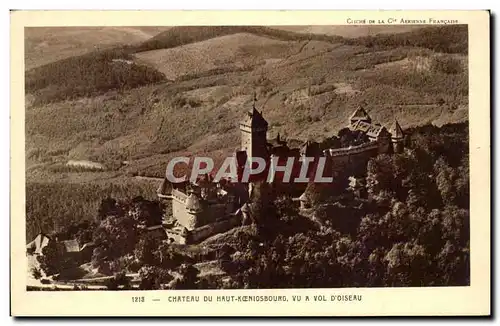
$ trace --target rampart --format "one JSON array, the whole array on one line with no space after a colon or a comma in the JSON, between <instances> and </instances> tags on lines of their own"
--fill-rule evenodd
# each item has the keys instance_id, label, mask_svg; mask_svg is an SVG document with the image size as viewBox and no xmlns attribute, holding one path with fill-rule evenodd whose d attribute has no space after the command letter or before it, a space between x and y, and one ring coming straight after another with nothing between
<instances>
[{"instance_id":1,"label":"rampart","mask_svg":"<svg viewBox=\"0 0 500 326\"><path fill-rule=\"evenodd\" d=\"M234 215L232 215L226 219L209 224L195 229L189 232L188 241L190 243L196 243L201 241L215 234L225 232L237 226L241 225L241 217L238 213Z\"/></svg>"},{"instance_id":2,"label":"rampart","mask_svg":"<svg viewBox=\"0 0 500 326\"><path fill-rule=\"evenodd\" d=\"M337 174L346 174L353 175L364 174L366 171L366 167L369 159L377 155L379 146L377 140L359 145L345 148L333 149L328 149L323 152L330 155L328 157L332 171Z\"/></svg>"}]
</instances>

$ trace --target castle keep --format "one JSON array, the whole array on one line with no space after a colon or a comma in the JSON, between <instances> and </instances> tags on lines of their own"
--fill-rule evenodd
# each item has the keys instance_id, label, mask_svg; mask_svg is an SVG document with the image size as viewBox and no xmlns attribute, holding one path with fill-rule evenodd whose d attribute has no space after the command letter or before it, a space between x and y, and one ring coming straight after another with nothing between
<instances>
[{"instance_id":1,"label":"castle keep","mask_svg":"<svg viewBox=\"0 0 500 326\"><path fill-rule=\"evenodd\" d=\"M235 152L236 161L239 177L248 160L254 157L260 157L268 162L276 158L279 166L285 166L288 157L294 157L296 162L291 171L291 180L299 176L301 162L297 159L301 157L314 158L314 163L322 156L326 162L323 175L333 177L333 183L342 184L343 180L358 194L363 193L364 183L363 179L369 159L380 154L388 154L402 152L404 133L398 122L394 121L389 130L380 124L374 123L364 108L358 107L349 118L348 127L339 132L340 141L324 149L318 142L307 141L299 148L289 148L287 142L278 135L275 139L267 139L268 123L256 108L254 103L252 109L247 113L239 125L241 133L241 148ZM179 243L196 243L214 234L224 232L238 225L247 218L248 210L246 203L250 197L253 182L265 181L273 184L276 190L294 186L282 183L283 173L276 173L273 180L265 180L268 174L267 170L246 182L213 182L211 175L207 174L194 183L187 182L171 185L171 190L166 177L158 191L158 198L172 202L172 218L164 221L165 231L170 239ZM307 173L308 177L312 177L316 167L312 165ZM307 205L304 194L299 199L302 205Z\"/></svg>"}]
</instances>

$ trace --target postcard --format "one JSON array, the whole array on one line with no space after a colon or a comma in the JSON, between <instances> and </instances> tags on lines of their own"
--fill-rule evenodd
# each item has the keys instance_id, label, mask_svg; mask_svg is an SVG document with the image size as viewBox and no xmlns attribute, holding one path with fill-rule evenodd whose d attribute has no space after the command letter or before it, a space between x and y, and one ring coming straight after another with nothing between
<instances>
[{"instance_id":1,"label":"postcard","mask_svg":"<svg viewBox=\"0 0 500 326\"><path fill-rule=\"evenodd\" d=\"M488 11L11 11L11 315L22 316L490 316L490 28Z\"/></svg>"}]
</instances>

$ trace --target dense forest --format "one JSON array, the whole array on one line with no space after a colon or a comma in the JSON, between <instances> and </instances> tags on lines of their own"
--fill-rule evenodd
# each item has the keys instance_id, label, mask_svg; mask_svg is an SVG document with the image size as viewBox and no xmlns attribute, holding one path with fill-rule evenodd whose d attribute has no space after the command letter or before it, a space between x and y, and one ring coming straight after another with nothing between
<instances>
[{"instance_id":1,"label":"dense forest","mask_svg":"<svg viewBox=\"0 0 500 326\"><path fill-rule=\"evenodd\" d=\"M457 53L468 54L468 25L447 25L445 26L428 27L413 31L404 33L392 34L380 34L373 36L368 36L343 40L344 44L357 45L362 45L371 48L389 48L405 46L410 46L426 48L437 52L450 53Z\"/></svg>"},{"instance_id":2,"label":"dense forest","mask_svg":"<svg viewBox=\"0 0 500 326\"><path fill-rule=\"evenodd\" d=\"M109 197L124 198L131 198L139 196L149 199L156 197L156 185L149 183L132 180L129 182L94 184L81 184L61 182L50 182L46 183L30 182L26 183L26 240L31 241L41 231L48 233L57 232L73 224L77 224L85 220L93 221L97 210L102 199Z\"/></svg>"},{"instance_id":3,"label":"dense forest","mask_svg":"<svg viewBox=\"0 0 500 326\"><path fill-rule=\"evenodd\" d=\"M380 34L373 36L350 38L332 35L328 35L305 33L298 33L270 28L261 26L211 26L207 27L191 26L174 27L150 39L135 47L135 52L149 51L158 49L171 48L212 38L237 33L250 33L261 36L287 41L307 41L311 40L322 41L332 43L342 43L350 45L360 45L372 48L394 48L404 46L412 46L430 49L437 52L452 53L467 53L468 49L468 32L467 25L448 25L450 26L427 27L417 30L403 33L391 34Z\"/></svg>"},{"instance_id":4,"label":"dense forest","mask_svg":"<svg viewBox=\"0 0 500 326\"><path fill-rule=\"evenodd\" d=\"M35 95L34 105L82 97L99 95L107 91L116 89L125 90L166 80L165 76L156 70L144 65L140 65L132 61L132 57L124 49L114 49L116 50L95 51L84 55L68 58L33 69L26 72L25 88L27 93L31 93Z\"/></svg>"},{"instance_id":5,"label":"dense forest","mask_svg":"<svg viewBox=\"0 0 500 326\"><path fill-rule=\"evenodd\" d=\"M158 289L168 282L171 288L293 288L316 287L448 286L470 284L468 123L437 127L429 125L408 130L405 139L406 149L404 153L391 155L379 155L369 161L366 176L367 198L347 197L340 199L322 193L325 189L311 183L308 190L313 206L313 213L307 217L299 211L291 197L281 195L271 198L264 196L266 184L258 185L250 203L250 211L255 218L252 224L235 229L217 240L205 242L198 250L187 250L187 247L159 242L153 238L141 236L139 225L155 225L161 213L157 202L142 199L122 202L109 198L102 198L92 223L68 225L60 232L83 235L97 244L91 263L109 275L116 275L108 285L109 289L128 288L127 272L139 272L142 289ZM214 260L224 272L225 276L200 276L195 264ZM61 257L53 256L51 266Z\"/></svg>"}]
</instances>

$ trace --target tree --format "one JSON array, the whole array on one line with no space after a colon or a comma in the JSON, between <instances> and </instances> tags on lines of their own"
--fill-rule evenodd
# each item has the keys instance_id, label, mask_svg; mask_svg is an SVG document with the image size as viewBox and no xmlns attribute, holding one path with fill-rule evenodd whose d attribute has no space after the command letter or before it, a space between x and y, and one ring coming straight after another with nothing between
<instances>
[{"instance_id":1,"label":"tree","mask_svg":"<svg viewBox=\"0 0 500 326\"><path fill-rule=\"evenodd\" d=\"M117 290L121 287L124 289L129 289L130 287L130 278L126 276L125 270L120 272L116 273L115 274L112 278L107 279L105 283L109 291L110 290Z\"/></svg>"},{"instance_id":2,"label":"tree","mask_svg":"<svg viewBox=\"0 0 500 326\"><path fill-rule=\"evenodd\" d=\"M162 268L155 266L151 266L147 265L142 267L139 271L139 276L140 282L139 289L144 290L148 290L161 289L163 285L164 285L171 281L173 278L168 271Z\"/></svg>"},{"instance_id":3,"label":"tree","mask_svg":"<svg viewBox=\"0 0 500 326\"><path fill-rule=\"evenodd\" d=\"M448 165L443 157L440 157L436 162L434 166L434 170L436 175L436 184L439 191L441 195L442 201L446 204L451 204L455 202L457 193L455 186L455 181L457 177L456 171Z\"/></svg>"},{"instance_id":4,"label":"tree","mask_svg":"<svg viewBox=\"0 0 500 326\"><path fill-rule=\"evenodd\" d=\"M391 156L385 155L380 155L369 160L367 168L367 174L366 181L367 191L369 195L374 196L378 196L381 192L385 192L390 193L395 195L396 185L395 173L393 164Z\"/></svg>"},{"instance_id":5,"label":"tree","mask_svg":"<svg viewBox=\"0 0 500 326\"><path fill-rule=\"evenodd\" d=\"M44 271L46 275L52 275L60 273L65 270L76 266L77 262L70 257L65 254L63 246L55 241L50 241L42 250L42 255L36 257L40 264L40 268Z\"/></svg>"},{"instance_id":6,"label":"tree","mask_svg":"<svg viewBox=\"0 0 500 326\"><path fill-rule=\"evenodd\" d=\"M409 242L405 243L396 243L387 254L384 259L387 264L387 273L389 277L389 284L392 286L421 286L425 284L429 284L430 280L428 272L429 258L423 246L418 244L415 242Z\"/></svg>"},{"instance_id":7,"label":"tree","mask_svg":"<svg viewBox=\"0 0 500 326\"><path fill-rule=\"evenodd\" d=\"M155 251L155 265L168 270L172 270L178 267L184 263L191 263L193 259L186 255L178 251L178 250L166 243L161 243Z\"/></svg>"},{"instance_id":8,"label":"tree","mask_svg":"<svg viewBox=\"0 0 500 326\"><path fill-rule=\"evenodd\" d=\"M463 248L456 245L452 241L447 240L441 251L436 258L439 272L437 281L442 285L454 286L461 285L470 285L469 258L469 250L468 246Z\"/></svg>"},{"instance_id":9,"label":"tree","mask_svg":"<svg viewBox=\"0 0 500 326\"><path fill-rule=\"evenodd\" d=\"M32 275L36 280L41 279L43 275L42 274L39 268L32 268Z\"/></svg>"},{"instance_id":10,"label":"tree","mask_svg":"<svg viewBox=\"0 0 500 326\"><path fill-rule=\"evenodd\" d=\"M457 177L455 181L456 197L456 204L460 207L465 209L469 209L470 193L470 187L469 164L469 156L467 153L462 159L460 165L458 169Z\"/></svg>"},{"instance_id":11,"label":"tree","mask_svg":"<svg viewBox=\"0 0 500 326\"><path fill-rule=\"evenodd\" d=\"M352 131L348 128L344 128L340 130L338 134L338 138L340 139L340 143L341 147L348 147L352 145L354 145L356 139L355 136Z\"/></svg>"},{"instance_id":12,"label":"tree","mask_svg":"<svg viewBox=\"0 0 500 326\"><path fill-rule=\"evenodd\" d=\"M119 210L117 206L117 201L112 198L108 197L104 199L103 199L100 204L98 209L98 213L97 213L99 220L101 220L111 215L119 215Z\"/></svg>"},{"instance_id":13,"label":"tree","mask_svg":"<svg viewBox=\"0 0 500 326\"><path fill-rule=\"evenodd\" d=\"M276 218L274 210L268 208L273 208L271 204L273 200L270 187L267 182L257 182L253 184L253 188L250 199L248 204L251 218L253 223L260 227L264 227L264 224L270 222Z\"/></svg>"},{"instance_id":14,"label":"tree","mask_svg":"<svg viewBox=\"0 0 500 326\"><path fill-rule=\"evenodd\" d=\"M449 240L464 247L469 238L470 229L469 227L470 223L470 219L469 210L461 209L456 206L446 206L442 212L441 216L442 216L441 222L442 224L442 235L443 239Z\"/></svg>"},{"instance_id":15,"label":"tree","mask_svg":"<svg viewBox=\"0 0 500 326\"><path fill-rule=\"evenodd\" d=\"M180 275L174 282L172 286L173 289L198 289L199 280L198 278L199 270L191 264L182 264L178 270Z\"/></svg>"},{"instance_id":16,"label":"tree","mask_svg":"<svg viewBox=\"0 0 500 326\"><path fill-rule=\"evenodd\" d=\"M159 246L159 244L157 240L147 235L138 242L134 251L135 256L139 263L143 265L156 265L158 260L156 256L156 252Z\"/></svg>"},{"instance_id":17,"label":"tree","mask_svg":"<svg viewBox=\"0 0 500 326\"><path fill-rule=\"evenodd\" d=\"M121 217L109 216L100 222L99 226L96 229L93 234L93 241L98 249L99 257L109 259L107 260L112 260L133 252L137 239L137 233L136 224L134 220L128 217ZM94 258L96 255L96 250L94 250Z\"/></svg>"},{"instance_id":18,"label":"tree","mask_svg":"<svg viewBox=\"0 0 500 326\"><path fill-rule=\"evenodd\" d=\"M135 220L138 224L146 227L158 225L162 223L163 210L159 202L155 201L150 201L146 200L141 197L136 197L126 204L127 208L127 215L131 218Z\"/></svg>"},{"instance_id":19,"label":"tree","mask_svg":"<svg viewBox=\"0 0 500 326\"><path fill-rule=\"evenodd\" d=\"M341 147L341 143L340 139L336 136L332 136L332 137L326 139L320 144L320 148L323 149L334 149L339 148Z\"/></svg>"}]
</instances>

